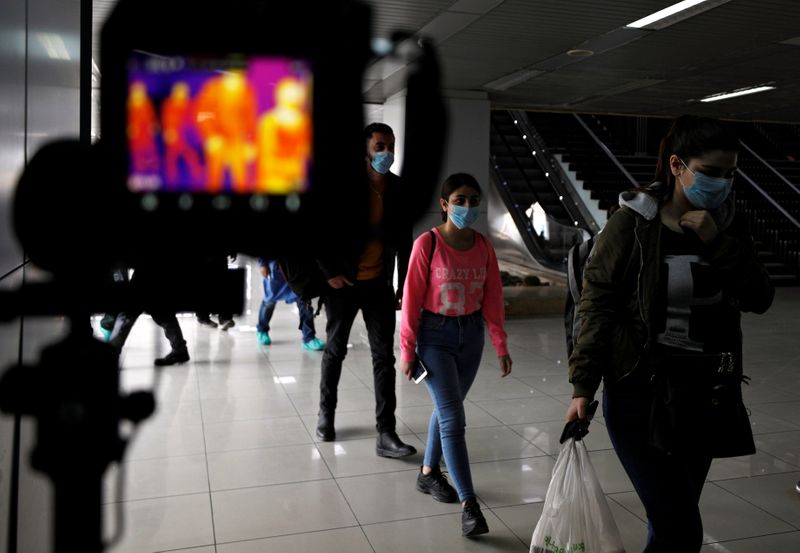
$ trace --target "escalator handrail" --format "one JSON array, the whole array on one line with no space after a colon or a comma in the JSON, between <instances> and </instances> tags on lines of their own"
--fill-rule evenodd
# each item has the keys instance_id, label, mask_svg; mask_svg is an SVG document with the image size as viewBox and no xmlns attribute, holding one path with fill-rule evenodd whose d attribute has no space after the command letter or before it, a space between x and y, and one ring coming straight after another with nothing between
<instances>
[{"instance_id":1,"label":"escalator handrail","mask_svg":"<svg viewBox=\"0 0 800 553\"><path fill-rule=\"evenodd\" d=\"M572 113L573 116L594 141L622 173L632 185L632 188L637 188L640 186L637 182L611 151L587 125L577 113Z\"/></svg>"},{"instance_id":2,"label":"escalator handrail","mask_svg":"<svg viewBox=\"0 0 800 553\"><path fill-rule=\"evenodd\" d=\"M581 226L592 234L598 233L599 226L592 216L581 209L582 204L580 200L576 200L573 194L566 185L570 180L560 165L552 158L542 137L529 120L525 111L509 110L509 114L521 132L523 139L532 151L540 151L543 155L534 155L539 166L550 176L545 177L555 193L562 198L572 199L572 205L562 199L562 204L565 210L572 220L576 222L576 226Z\"/></svg>"},{"instance_id":3,"label":"escalator handrail","mask_svg":"<svg viewBox=\"0 0 800 553\"><path fill-rule=\"evenodd\" d=\"M523 239L525 241L529 251L540 264L549 269L563 272L566 270L564 264L554 259L549 255L540 238L532 229L530 225L521 225L521 223L530 222L525 213L520 209L519 205L515 202L511 193L508 189L507 180L502 173L494 156L490 156L490 164L493 169L495 180L498 188L509 212L512 216ZM525 226L524 230L519 227Z\"/></svg>"},{"instance_id":4,"label":"escalator handrail","mask_svg":"<svg viewBox=\"0 0 800 553\"><path fill-rule=\"evenodd\" d=\"M745 173L741 169L737 169L737 174L743 178L765 198L793 224L798 228L800 228L800 223L779 204L764 190L757 184Z\"/></svg>"},{"instance_id":5,"label":"escalator handrail","mask_svg":"<svg viewBox=\"0 0 800 553\"><path fill-rule=\"evenodd\" d=\"M758 154L751 148L747 144L740 140L739 143L751 154L759 161L768 168L786 184L791 188L797 193L800 194L800 190L792 183L787 179L769 163Z\"/></svg>"}]
</instances>

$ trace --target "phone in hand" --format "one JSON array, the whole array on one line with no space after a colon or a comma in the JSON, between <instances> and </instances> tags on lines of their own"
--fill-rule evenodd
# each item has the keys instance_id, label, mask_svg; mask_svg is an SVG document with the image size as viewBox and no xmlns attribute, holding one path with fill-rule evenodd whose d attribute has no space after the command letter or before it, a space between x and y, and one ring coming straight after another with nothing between
<instances>
[{"instance_id":1,"label":"phone in hand","mask_svg":"<svg viewBox=\"0 0 800 553\"><path fill-rule=\"evenodd\" d=\"M422 361L418 356L415 363L414 370L412 375L412 379L416 385L421 382L428 376L428 372L426 367Z\"/></svg>"}]
</instances>

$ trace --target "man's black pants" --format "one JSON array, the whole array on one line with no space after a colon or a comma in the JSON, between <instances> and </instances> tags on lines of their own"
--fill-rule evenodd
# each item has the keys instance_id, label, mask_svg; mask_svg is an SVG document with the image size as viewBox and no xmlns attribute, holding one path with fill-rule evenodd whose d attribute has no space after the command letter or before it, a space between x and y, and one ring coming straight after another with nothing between
<instances>
[{"instance_id":1,"label":"man's black pants","mask_svg":"<svg viewBox=\"0 0 800 553\"><path fill-rule=\"evenodd\" d=\"M394 412L396 407L395 384L395 359L393 351L395 324L395 300L392 287L384 277L365 281L356 281L353 286L346 286L329 294L325 302L327 320L326 333L326 345L322 359L320 393L320 412L332 413L336 410L338 396L337 391L342 369L342 363L346 356L349 336L357 313L360 309L367 329L372 359L376 406L376 427L379 432L394 431L396 426Z\"/></svg>"}]
</instances>

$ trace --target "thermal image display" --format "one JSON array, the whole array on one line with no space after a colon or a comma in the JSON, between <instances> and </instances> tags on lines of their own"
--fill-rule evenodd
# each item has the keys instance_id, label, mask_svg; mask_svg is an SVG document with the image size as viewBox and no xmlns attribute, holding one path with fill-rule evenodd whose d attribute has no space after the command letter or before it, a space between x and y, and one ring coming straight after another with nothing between
<instances>
[{"instance_id":1,"label":"thermal image display","mask_svg":"<svg viewBox=\"0 0 800 553\"><path fill-rule=\"evenodd\" d=\"M309 172L312 159L312 133L311 110L312 75L310 65L306 61L280 57L258 57L217 60L155 56L136 53L131 57L128 70L127 135L129 162L128 187L133 192L174 192L252 194L289 194L306 192L310 186Z\"/></svg>"}]
</instances>

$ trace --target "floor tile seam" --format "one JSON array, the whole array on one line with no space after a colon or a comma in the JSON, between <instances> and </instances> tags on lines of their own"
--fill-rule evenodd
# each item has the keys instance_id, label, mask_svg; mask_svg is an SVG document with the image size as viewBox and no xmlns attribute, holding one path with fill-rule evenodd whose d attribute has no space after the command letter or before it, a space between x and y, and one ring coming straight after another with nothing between
<instances>
[{"instance_id":1,"label":"floor tile seam","mask_svg":"<svg viewBox=\"0 0 800 553\"><path fill-rule=\"evenodd\" d=\"M800 477L800 467L796 467L790 470L780 470L763 474L752 475L734 476L712 479L707 477L705 481L707 483L716 483L733 482L741 480L751 480L757 478L761 478L789 474L794 473L798 473L798 477Z\"/></svg>"},{"instance_id":2,"label":"floor tile seam","mask_svg":"<svg viewBox=\"0 0 800 553\"><path fill-rule=\"evenodd\" d=\"M353 528L358 528L361 526L357 524L350 524L352 525L338 526L330 528L325 528L314 530L291 532L266 536L256 537L239 540L233 540L218 542L214 545L227 545L240 544L252 542L297 536L300 536L308 534L315 534Z\"/></svg>"},{"instance_id":3,"label":"floor tile seam","mask_svg":"<svg viewBox=\"0 0 800 553\"><path fill-rule=\"evenodd\" d=\"M210 425L233 423L243 422L264 421L268 421L276 419L287 418L292 418L293 415L278 415L270 417L243 418L215 421L206 421L206 424L212 424Z\"/></svg>"},{"instance_id":4,"label":"floor tile seam","mask_svg":"<svg viewBox=\"0 0 800 553\"><path fill-rule=\"evenodd\" d=\"M434 518L439 518L455 516L461 513L460 506L458 510L448 513L438 513L419 516L396 518L398 519L382 520L363 523L359 521L359 525L363 528L367 528L372 526L376 526L395 523L429 519Z\"/></svg>"},{"instance_id":5,"label":"floor tile seam","mask_svg":"<svg viewBox=\"0 0 800 553\"><path fill-rule=\"evenodd\" d=\"M707 482L707 483L715 486L723 491L731 494L735 497L747 503L756 509L785 524L796 530L800 530L800 524L794 524L767 510L767 509L756 504L744 497L731 490L726 489L715 482Z\"/></svg>"},{"instance_id":6,"label":"floor tile seam","mask_svg":"<svg viewBox=\"0 0 800 553\"><path fill-rule=\"evenodd\" d=\"M403 469L393 470L382 472L376 472L361 474L341 476L334 476L333 478L338 481L341 480L349 480L373 476L379 476L398 475L404 473L412 473L416 474L420 470L416 467L412 467Z\"/></svg>"},{"instance_id":7,"label":"floor tile seam","mask_svg":"<svg viewBox=\"0 0 800 553\"><path fill-rule=\"evenodd\" d=\"M148 501L159 500L174 498L182 498L196 496L208 496L210 492L204 491L198 492L190 492L166 495L133 499L127 499L120 501L104 502L103 505L106 506L112 505L140 503Z\"/></svg>"},{"instance_id":8,"label":"floor tile seam","mask_svg":"<svg viewBox=\"0 0 800 553\"><path fill-rule=\"evenodd\" d=\"M216 450L211 450L207 451L207 454L220 454L247 451L251 451L261 449L272 449L284 447L308 445L313 445L317 442L312 442L310 437L308 442L289 442L271 445L264 445L256 447L246 447L230 449ZM307 434L307 429L305 429Z\"/></svg>"},{"instance_id":9,"label":"floor tile seam","mask_svg":"<svg viewBox=\"0 0 800 553\"><path fill-rule=\"evenodd\" d=\"M796 470L800 471L800 464L795 463L786 461L774 454L770 452L761 450L757 450L764 454L768 455L789 465L795 467L797 467ZM791 472L793 471L788 471Z\"/></svg>"},{"instance_id":10,"label":"floor tile seam","mask_svg":"<svg viewBox=\"0 0 800 553\"><path fill-rule=\"evenodd\" d=\"M490 507L481 497L480 494L476 494L478 499L485 507L488 511L492 513L509 532L513 536L520 542L523 547L529 546L529 543L526 543L521 537L516 534L513 530L503 519L499 514L495 512L494 507ZM533 530L530 531L533 532Z\"/></svg>"},{"instance_id":11,"label":"floor tile seam","mask_svg":"<svg viewBox=\"0 0 800 553\"><path fill-rule=\"evenodd\" d=\"M796 433L800 433L800 427L796 428L798 429L780 430L770 431L755 433L753 434L755 438L762 436L771 436L781 434Z\"/></svg>"},{"instance_id":12,"label":"floor tile seam","mask_svg":"<svg viewBox=\"0 0 800 553\"><path fill-rule=\"evenodd\" d=\"M634 493L638 499L638 495L635 491L629 492L615 492L612 494L604 494L607 499L611 500L618 506L622 509L627 512L635 518L639 520L646 525L648 525L646 515L645 518L640 517L637 513L627 507L622 503L614 498L614 495L620 495L626 493Z\"/></svg>"},{"instance_id":13,"label":"floor tile seam","mask_svg":"<svg viewBox=\"0 0 800 553\"><path fill-rule=\"evenodd\" d=\"M498 425L508 425L490 413L484 408L479 404L468 399L464 399L464 404L471 404L475 406L475 407L479 409L487 415L498 422Z\"/></svg>"},{"instance_id":14,"label":"floor tile seam","mask_svg":"<svg viewBox=\"0 0 800 553\"><path fill-rule=\"evenodd\" d=\"M206 430L204 418L204 411L201 399L199 406L200 412L201 430L203 441L203 455L205 463L206 475L206 480L208 488L207 496L210 513L210 517L212 536L212 542L216 545L216 529L213 500L211 493L211 484L210 471L208 457L208 448L206 434ZM200 387L199 380L199 375L195 373L196 382L198 387L198 392ZM214 545L215 549L216 552L216 546Z\"/></svg>"},{"instance_id":15,"label":"floor tile seam","mask_svg":"<svg viewBox=\"0 0 800 553\"><path fill-rule=\"evenodd\" d=\"M788 530L762 534L738 538L724 540L708 541L704 541L702 545L733 543L753 539L783 535L788 534L800 533L800 529L796 529L792 530Z\"/></svg>"},{"instance_id":16,"label":"floor tile seam","mask_svg":"<svg viewBox=\"0 0 800 553\"><path fill-rule=\"evenodd\" d=\"M303 484L317 482L326 482L335 480L336 479L332 476L325 478L314 478L305 480L294 480L282 482L275 482L255 485L247 486L240 486L228 488L212 489L211 494L217 494L238 491L272 488L280 486L287 486L299 484Z\"/></svg>"}]
</instances>

